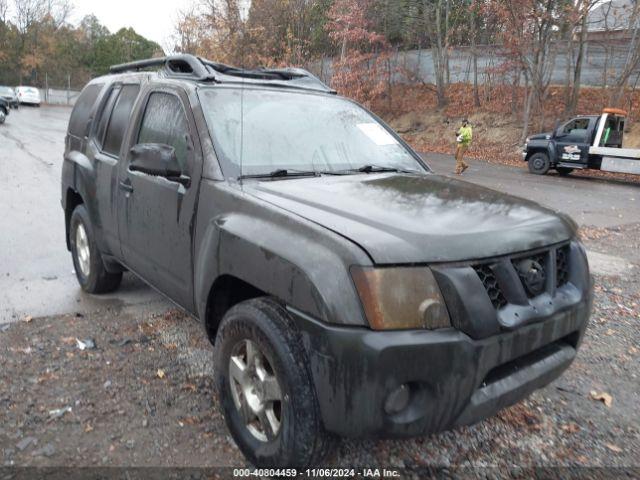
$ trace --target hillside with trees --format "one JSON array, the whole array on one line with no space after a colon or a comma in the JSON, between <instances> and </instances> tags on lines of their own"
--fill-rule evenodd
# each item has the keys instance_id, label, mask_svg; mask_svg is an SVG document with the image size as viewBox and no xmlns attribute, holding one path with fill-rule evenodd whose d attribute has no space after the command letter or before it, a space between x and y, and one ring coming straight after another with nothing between
<instances>
[{"instance_id":1,"label":"hillside with trees","mask_svg":"<svg viewBox=\"0 0 640 480\"><path fill-rule=\"evenodd\" d=\"M255 0L201 0L181 14L176 26L175 50L249 67L263 65L296 65L308 68L345 95L355 98L406 130L406 135L425 144L441 139L441 132L451 120L464 115L477 115L483 125L504 124L505 130L497 143L512 150L533 130L550 129L558 119L578 113L592 113L605 106L623 107L631 112L631 120L635 120L640 104L636 89L640 74L640 4L635 0L618 0L611 4L597 0ZM440 122L433 137L424 124ZM587 87L584 76L587 68L592 78Z\"/></svg>"},{"instance_id":2,"label":"hillside with trees","mask_svg":"<svg viewBox=\"0 0 640 480\"><path fill-rule=\"evenodd\" d=\"M77 26L70 23L71 4L63 0L0 0L0 84L9 85L28 84L43 88L47 84L51 87L65 88L69 85L78 90L91 78L106 73L110 65L133 60L164 55L158 44L143 37L130 28L124 28L112 33L94 16L85 16Z\"/></svg>"}]
</instances>

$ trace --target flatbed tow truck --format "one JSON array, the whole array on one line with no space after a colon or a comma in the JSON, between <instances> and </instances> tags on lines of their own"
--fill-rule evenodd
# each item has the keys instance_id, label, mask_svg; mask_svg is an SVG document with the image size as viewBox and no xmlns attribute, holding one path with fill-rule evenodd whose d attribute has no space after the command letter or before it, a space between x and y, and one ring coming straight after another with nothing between
<instances>
[{"instance_id":1,"label":"flatbed tow truck","mask_svg":"<svg viewBox=\"0 0 640 480\"><path fill-rule=\"evenodd\" d=\"M575 117L558 127L552 132L533 135L527 138L522 153L524 161L528 162L529 171L535 174L544 175L552 168L562 175L567 175L577 169L596 169L606 171L640 175L640 149L623 148L623 140L626 112L619 109L605 108L601 115L591 115Z\"/></svg>"}]
</instances>

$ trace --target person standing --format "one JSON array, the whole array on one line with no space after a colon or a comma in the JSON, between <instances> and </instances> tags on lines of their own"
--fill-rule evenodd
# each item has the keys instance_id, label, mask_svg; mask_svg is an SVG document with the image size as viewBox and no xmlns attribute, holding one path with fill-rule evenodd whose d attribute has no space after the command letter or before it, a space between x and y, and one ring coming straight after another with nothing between
<instances>
[{"instance_id":1,"label":"person standing","mask_svg":"<svg viewBox=\"0 0 640 480\"><path fill-rule=\"evenodd\" d=\"M468 168L468 164L463 159L465 153L471 144L473 135L472 128L467 119L464 119L460 128L456 133L457 147L455 156L456 162L456 168L455 173L460 175Z\"/></svg>"}]
</instances>

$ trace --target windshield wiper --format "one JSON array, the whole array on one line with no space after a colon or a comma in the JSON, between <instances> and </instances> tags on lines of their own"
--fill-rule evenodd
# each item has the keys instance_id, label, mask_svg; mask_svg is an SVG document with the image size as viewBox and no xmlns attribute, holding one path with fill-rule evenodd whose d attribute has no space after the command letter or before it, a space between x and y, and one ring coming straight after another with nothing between
<instances>
[{"instance_id":1,"label":"windshield wiper","mask_svg":"<svg viewBox=\"0 0 640 480\"><path fill-rule=\"evenodd\" d=\"M419 171L415 170L399 168L399 167L382 166L370 164L368 164L355 169L359 172L366 173L388 172L411 173L420 173Z\"/></svg>"},{"instance_id":2,"label":"windshield wiper","mask_svg":"<svg viewBox=\"0 0 640 480\"><path fill-rule=\"evenodd\" d=\"M319 172L311 170L307 171L303 170L281 169L277 169L267 173L254 174L250 174L242 175L238 177L239 179L250 178L273 178L296 177L319 176Z\"/></svg>"},{"instance_id":3,"label":"windshield wiper","mask_svg":"<svg viewBox=\"0 0 640 480\"><path fill-rule=\"evenodd\" d=\"M372 164L368 164L357 168L346 169L342 170L337 170L330 173L335 174L346 174L359 172L360 173L372 173L387 172L410 173L422 173L418 170L404 169L396 167L374 165Z\"/></svg>"}]
</instances>

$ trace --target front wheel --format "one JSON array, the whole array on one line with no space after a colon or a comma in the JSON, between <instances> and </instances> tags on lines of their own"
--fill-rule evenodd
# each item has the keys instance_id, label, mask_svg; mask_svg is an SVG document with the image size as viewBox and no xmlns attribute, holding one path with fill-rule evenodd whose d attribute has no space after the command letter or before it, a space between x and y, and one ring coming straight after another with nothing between
<instances>
[{"instance_id":1,"label":"front wheel","mask_svg":"<svg viewBox=\"0 0 640 480\"><path fill-rule=\"evenodd\" d=\"M550 163L548 155L545 153L539 152L532 155L528 160L528 168L531 173L539 175L544 175L549 171L550 167Z\"/></svg>"},{"instance_id":2,"label":"front wheel","mask_svg":"<svg viewBox=\"0 0 640 480\"><path fill-rule=\"evenodd\" d=\"M261 468L301 468L317 465L326 455L331 445L331 439L324 429L305 351L293 321L284 308L274 300L267 298L259 298L243 302L231 308L224 317L216 337L214 370L216 389L227 425L236 443L247 459L255 466Z\"/></svg>"},{"instance_id":3,"label":"front wheel","mask_svg":"<svg viewBox=\"0 0 640 480\"><path fill-rule=\"evenodd\" d=\"M69 229L71 252L77 279L82 289L89 293L105 293L115 290L120 284L122 277L122 272L114 273L107 272L100 252L97 247L91 221L85 206L81 204L76 207L71 216Z\"/></svg>"}]
</instances>

